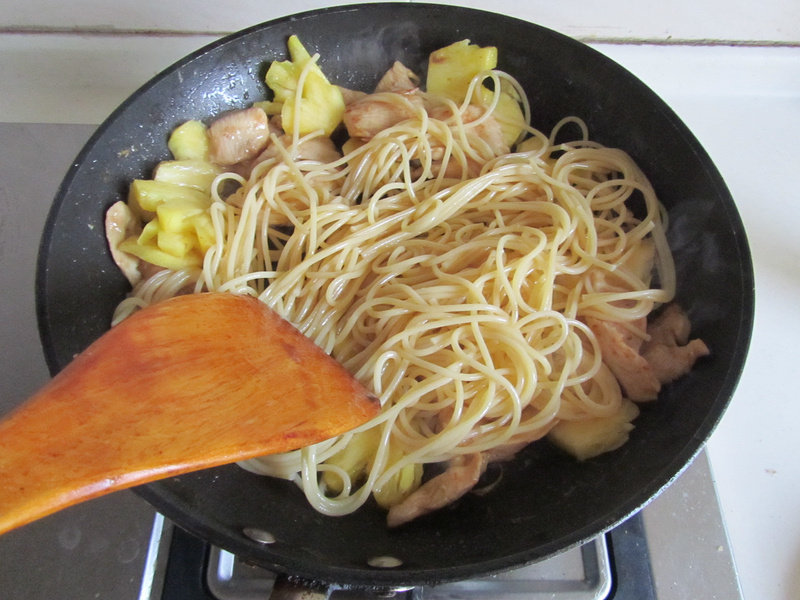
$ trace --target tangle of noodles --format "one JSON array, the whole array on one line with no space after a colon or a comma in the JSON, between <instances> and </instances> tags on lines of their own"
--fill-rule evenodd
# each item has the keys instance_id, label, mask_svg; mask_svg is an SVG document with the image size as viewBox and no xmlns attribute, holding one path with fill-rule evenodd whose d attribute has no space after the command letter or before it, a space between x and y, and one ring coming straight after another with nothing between
<instances>
[{"instance_id":1,"label":"tangle of noodles","mask_svg":"<svg viewBox=\"0 0 800 600\"><path fill-rule=\"evenodd\" d=\"M162 271L139 284L118 309L117 321L139 307L186 290L229 292L257 296L333 356L382 400L382 414L356 432L290 453L247 461L243 466L257 472L296 480L315 509L334 516L352 512L408 468L538 439L559 421L614 414L623 402L620 386L601 361L597 339L581 319L590 315L625 324L644 338L634 324L674 295L674 273L664 234L665 214L646 178L626 153L591 142L582 121L567 118L548 136L528 126L527 139L512 153L496 157L477 131L482 119L466 122L462 117L477 83L486 78L515 87L527 114L525 95L510 76L492 71L476 79L463 106L419 92L427 105L449 106L450 116L441 121L414 103L415 116L388 128L332 164L299 158L298 148L315 134L283 143L273 135L274 156L256 165L248 178L229 172L215 181L211 213L217 241L206 254L201 273ZM330 459L366 432L375 440L374 452L357 480ZM644 244L655 245L655 282L627 267L626 260ZM386 102L410 104L402 94L386 94ZM556 141L574 128L581 132L576 141ZM325 472L340 483L334 493L327 489ZM237 192L224 198L217 191L237 185Z\"/></svg>"}]
</instances>

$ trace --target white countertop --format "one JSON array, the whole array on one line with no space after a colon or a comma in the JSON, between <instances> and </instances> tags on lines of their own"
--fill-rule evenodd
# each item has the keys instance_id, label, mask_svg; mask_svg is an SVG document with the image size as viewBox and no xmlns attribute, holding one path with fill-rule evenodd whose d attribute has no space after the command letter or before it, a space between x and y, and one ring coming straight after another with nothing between
<instances>
[{"instance_id":1,"label":"white countertop","mask_svg":"<svg viewBox=\"0 0 800 600\"><path fill-rule=\"evenodd\" d=\"M756 272L756 319L750 355L732 404L709 442L708 451L745 599L800 599L800 464L796 431L800 416L800 403L788 378L796 368L795 345L800 338L800 318L793 293L800 293L800 194L795 183L800 165L800 6L793 0L754 2L713 0L570 2L469 1L458 3L523 17L585 41L632 71L666 100L691 128L716 163L733 194L747 230ZM77 0L67 3L50 0L0 0L0 123L99 123L129 94L162 68L223 34L289 13L288 3L278 7L262 0L231 0L223 4L188 0L170 2ZM323 1L299 0L291 4L291 12L329 5ZM13 361L13 351L5 350L2 361ZM0 180L0 201L26 201L4 198ZM0 228L14 227L0 219Z\"/></svg>"}]
</instances>

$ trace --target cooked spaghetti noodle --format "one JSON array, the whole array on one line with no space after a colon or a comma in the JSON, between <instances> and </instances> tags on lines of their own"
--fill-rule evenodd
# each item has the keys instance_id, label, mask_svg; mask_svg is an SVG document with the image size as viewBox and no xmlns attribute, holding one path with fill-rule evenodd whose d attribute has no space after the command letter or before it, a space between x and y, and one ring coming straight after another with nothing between
<instances>
[{"instance_id":1,"label":"cooked spaghetti noodle","mask_svg":"<svg viewBox=\"0 0 800 600\"><path fill-rule=\"evenodd\" d=\"M293 453L250 460L242 466L259 473L296 480L315 509L330 515L350 514L374 495L382 505L394 504L421 484L422 466L476 453L513 448L544 436L555 423L616 414L624 400L619 384L603 362L597 339L584 319L593 316L626 325L634 336L646 337L640 323L657 305L673 298L675 277L665 237L665 214L645 176L626 153L591 142L580 119L566 119L548 136L527 125L523 141L513 152L497 156L480 134L481 123L492 117L498 94L478 118L466 119L477 86L488 77L496 89L513 87L530 119L523 90L507 74L492 72L476 77L463 104L417 91L423 102L410 102L407 94L388 93L381 99L412 114L330 163L302 158L302 146L320 134L271 137L272 156L255 165L247 178L232 172L219 176L213 185L211 215L216 240L204 256L202 271L159 272L140 283L118 309L117 321L141 306L184 291L220 291L257 296L333 356L382 400L382 414L359 430ZM655 249L655 283L651 282L651 269L637 270L635 256L647 247ZM371 448L357 469L336 458L359 453L356 444ZM576 140L562 141L567 131L580 130Z\"/></svg>"}]
</instances>

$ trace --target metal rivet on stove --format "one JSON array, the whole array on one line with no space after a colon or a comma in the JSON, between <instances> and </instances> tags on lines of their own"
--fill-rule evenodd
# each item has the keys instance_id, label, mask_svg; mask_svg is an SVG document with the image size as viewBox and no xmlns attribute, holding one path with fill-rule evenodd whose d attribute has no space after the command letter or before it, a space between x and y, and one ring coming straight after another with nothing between
<instances>
[{"instance_id":1,"label":"metal rivet on stove","mask_svg":"<svg viewBox=\"0 0 800 600\"><path fill-rule=\"evenodd\" d=\"M243 529L243 533L252 540L262 544L271 544L276 541L275 537L270 533L264 530L256 528L249 527Z\"/></svg>"},{"instance_id":2,"label":"metal rivet on stove","mask_svg":"<svg viewBox=\"0 0 800 600\"><path fill-rule=\"evenodd\" d=\"M400 566L403 564L402 560L395 557L389 556L377 556L371 558L367 560L367 564L372 567L379 568L395 568Z\"/></svg>"}]
</instances>

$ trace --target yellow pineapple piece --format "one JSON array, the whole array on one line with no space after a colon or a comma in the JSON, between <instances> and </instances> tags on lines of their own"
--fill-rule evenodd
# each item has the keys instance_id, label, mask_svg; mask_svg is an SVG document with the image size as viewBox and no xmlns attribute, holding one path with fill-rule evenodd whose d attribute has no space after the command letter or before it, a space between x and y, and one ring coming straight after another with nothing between
<instances>
[{"instance_id":1,"label":"yellow pineapple piece","mask_svg":"<svg viewBox=\"0 0 800 600\"><path fill-rule=\"evenodd\" d=\"M155 242L156 237L144 244L139 244L136 238L128 238L119 245L119 249L135 256L148 263L175 271L183 269L196 268L202 266L202 256L196 252L190 252L182 257L178 257L171 254L160 249Z\"/></svg>"},{"instance_id":2,"label":"yellow pineapple piece","mask_svg":"<svg viewBox=\"0 0 800 600\"><path fill-rule=\"evenodd\" d=\"M156 181L166 182L190 187L210 195L213 180L223 171L220 167L206 160L192 159L163 161L157 165L152 178Z\"/></svg>"},{"instance_id":3,"label":"yellow pineapple piece","mask_svg":"<svg viewBox=\"0 0 800 600\"><path fill-rule=\"evenodd\" d=\"M133 180L129 188L128 201L129 208L145 220L152 219L158 206L163 203L178 199L193 199L199 202L204 202L206 206L210 205L210 196L206 193L191 187L169 182L141 179Z\"/></svg>"},{"instance_id":4,"label":"yellow pineapple piece","mask_svg":"<svg viewBox=\"0 0 800 600\"><path fill-rule=\"evenodd\" d=\"M639 409L634 402L624 399L620 411L614 415L578 421L562 421L553 428L548 435L549 440L581 461L617 449L628 441L630 432L634 427L632 422L639 414Z\"/></svg>"},{"instance_id":5,"label":"yellow pineapple piece","mask_svg":"<svg viewBox=\"0 0 800 600\"><path fill-rule=\"evenodd\" d=\"M158 222L160 230L172 233L194 233L195 228L192 219L206 211L209 204L206 202L200 202L189 199L176 199L161 204L157 207L156 212Z\"/></svg>"},{"instance_id":6,"label":"yellow pineapple piece","mask_svg":"<svg viewBox=\"0 0 800 600\"><path fill-rule=\"evenodd\" d=\"M503 140L508 147L512 148L520 136L526 124L526 120L519 102L514 98L510 92L503 90L500 94L493 115L498 122L503 135ZM485 106L488 105L493 101L493 92L485 87L479 91L480 102Z\"/></svg>"},{"instance_id":7,"label":"yellow pineapple piece","mask_svg":"<svg viewBox=\"0 0 800 600\"><path fill-rule=\"evenodd\" d=\"M135 180L131 186L129 202L147 220L138 236L126 239L119 245L119 249L152 264L174 270L200 267L204 254L215 241L214 230L208 209L211 203L210 196L193 187L168 182L148 180Z\"/></svg>"},{"instance_id":8,"label":"yellow pineapple piece","mask_svg":"<svg viewBox=\"0 0 800 600\"><path fill-rule=\"evenodd\" d=\"M464 102L472 79L480 73L496 69L498 56L497 47L482 47L472 44L466 39L430 53L426 87L428 92L443 95L457 103ZM501 89L494 115L500 124L505 143L510 147L517 141L525 125L525 119L519 103L513 90ZM471 102L475 104L490 105L495 92L482 85L476 92L476 96Z\"/></svg>"},{"instance_id":9,"label":"yellow pineapple piece","mask_svg":"<svg viewBox=\"0 0 800 600\"><path fill-rule=\"evenodd\" d=\"M423 472L423 465L419 463L406 464L386 482L378 488L373 490L373 495L379 505L387 509L401 502L421 485Z\"/></svg>"},{"instance_id":10,"label":"yellow pineapple piece","mask_svg":"<svg viewBox=\"0 0 800 600\"><path fill-rule=\"evenodd\" d=\"M344 448L325 461L328 464L337 466L345 471L352 481L356 481L364 475L378 447L380 440L380 429L373 428L355 434ZM343 488L343 482L339 475L331 471L324 471L322 477L323 482L328 490L334 493L340 493Z\"/></svg>"},{"instance_id":11,"label":"yellow pineapple piece","mask_svg":"<svg viewBox=\"0 0 800 600\"><path fill-rule=\"evenodd\" d=\"M183 233L166 231L162 229L158 232L157 239L157 245L159 249L169 254L178 258L184 258L197 244L193 233Z\"/></svg>"},{"instance_id":12,"label":"yellow pineapple piece","mask_svg":"<svg viewBox=\"0 0 800 600\"><path fill-rule=\"evenodd\" d=\"M149 244L156 239L159 229L159 225L158 221L154 219L145 224L141 232L136 240L137 244L144 246Z\"/></svg>"},{"instance_id":13,"label":"yellow pineapple piece","mask_svg":"<svg viewBox=\"0 0 800 600\"><path fill-rule=\"evenodd\" d=\"M210 215L207 210L197 215L193 216L190 220L197 238L200 251L204 254L216 241L213 223Z\"/></svg>"},{"instance_id":14,"label":"yellow pineapple piece","mask_svg":"<svg viewBox=\"0 0 800 600\"><path fill-rule=\"evenodd\" d=\"M168 147L173 156L177 160L207 160L209 146L206 126L201 121L195 120L190 120L175 128L170 135L168 141Z\"/></svg>"},{"instance_id":15,"label":"yellow pineapple piece","mask_svg":"<svg viewBox=\"0 0 800 600\"><path fill-rule=\"evenodd\" d=\"M282 126L287 133L303 135L322 129L328 136L334 131L341 121L344 114L345 105L340 89L329 82L317 64L307 65L313 59L297 37L293 35L288 39L288 47L291 61L274 61L268 69L265 80L274 94L273 101L263 106L268 115L281 114ZM303 83L300 89L300 78L307 66ZM299 109L299 115L294 113Z\"/></svg>"},{"instance_id":16,"label":"yellow pineapple piece","mask_svg":"<svg viewBox=\"0 0 800 600\"><path fill-rule=\"evenodd\" d=\"M497 65L497 47L482 47L472 44L467 40L462 40L430 53L426 83L426 88L428 92L444 95L456 102L462 101L465 97L470 83L474 76L482 72L495 69Z\"/></svg>"}]
</instances>

